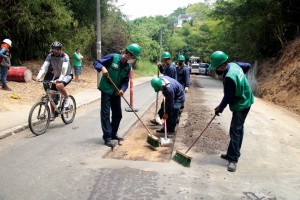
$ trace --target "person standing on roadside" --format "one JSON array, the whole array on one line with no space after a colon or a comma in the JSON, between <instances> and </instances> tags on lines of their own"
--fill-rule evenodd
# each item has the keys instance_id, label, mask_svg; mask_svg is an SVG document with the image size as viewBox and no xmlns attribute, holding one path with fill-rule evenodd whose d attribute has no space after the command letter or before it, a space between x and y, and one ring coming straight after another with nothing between
<instances>
[{"instance_id":1,"label":"person standing on roadside","mask_svg":"<svg viewBox=\"0 0 300 200\"><path fill-rule=\"evenodd\" d=\"M161 73L165 76L169 76L169 77L174 79L177 80L177 76L176 67L172 64L171 59L171 54L168 52L164 52L162 55L162 63L158 62L157 65L159 69L160 73Z\"/></svg>"},{"instance_id":2,"label":"person standing on roadside","mask_svg":"<svg viewBox=\"0 0 300 200\"><path fill-rule=\"evenodd\" d=\"M75 53L73 55L74 68L75 72L75 82L80 82L79 77L81 75L82 69L82 62L84 58L81 54L80 52L80 48L77 48L75 51Z\"/></svg>"},{"instance_id":3,"label":"person standing on roadside","mask_svg":"<svg viewBox=\"0 0 300 200\"><path fill-rule=\"evenodd\" d=\"M0 53L0 61L1 75L2 89L7 91L11 91L11 90L7 85L7 76L8 70L11 65L9 54L9 50L12 45L12 41L9 39L4 39L1 44Z\"/></svg>"},{"instance_id":4,"label":"person standing on roadside","mask_svg":"<svg viewBox=\"0 0 300 200\"><path fill-rule=\"evenodd\" d=\"M209 67L210 70L215 70L218 75L223 76L224 95L222 100L220 104L215 108L215 114L218 115L223 112L223 111L228 104L232 112L232 116L230 128L230 140L226 154L222 154L221 158L226 160L229 162L227 170L231 172L236 171L238 161L241 154L240 151L243 139L244 131L244 123L249 111L251 106L254 102L254 97L248 81L244 73L242 68L236 63L232 62L227 62L229 56L221 51L215 51L210 58L211 63Z\"/></svg>"},{"instance_id":5,"label":"person standing on roadside","mask_svg":"<svg viewBox=\"0 0 300 200\"><path fill-rule=\"evenodd\" d=\"M101 71L103 74L98 88L101 92L101 123L103 134L103 139L106 145L110 147L114 147L115 146L112 140L116 140L120 141L124 139L117 134L119 127L120 122L122 118L121 99L128 87L130 67L135 61L140 59L140 53L142 49L138 44L130 44L126 49L125 54L110 54L102 58L97 59L93 64L94 68L100 73ZM111 82L107 77L111 77L110 78L118 88L119 93ZM111 120L110 119L110 109L112 113Z\"/></svg>"},{"instance_id":6,"label":"person standing on roadside","mask_svg":"<svg viewBox=\"0 0 300 200\"><path fill-rule=\"evenodd\" d=\"M183 87L185 91L186 94L190 85L190 75L188 67L185 65L184 60L185 62L185 57L182 55L181 54L178 58L178 62L176 70L177 72L177 80Z\"/></svg>"}]
</instances>

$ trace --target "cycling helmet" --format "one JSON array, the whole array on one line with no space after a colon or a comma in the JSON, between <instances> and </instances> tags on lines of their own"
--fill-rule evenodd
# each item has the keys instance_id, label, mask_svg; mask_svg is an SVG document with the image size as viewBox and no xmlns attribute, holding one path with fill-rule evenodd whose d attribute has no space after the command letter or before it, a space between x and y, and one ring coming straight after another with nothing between
<instances>
[{"instance_id":1,"label":"cycling helmet","mask_svg":"<svg viewBox=\"0 0 300 200\"><path fill-rule=\"evenodd\" d=\"M57 48L61 49L62 48L62 44L58 41L56 41L51 44L51 49L57 49Z\"/></svg>"}]
</instances>

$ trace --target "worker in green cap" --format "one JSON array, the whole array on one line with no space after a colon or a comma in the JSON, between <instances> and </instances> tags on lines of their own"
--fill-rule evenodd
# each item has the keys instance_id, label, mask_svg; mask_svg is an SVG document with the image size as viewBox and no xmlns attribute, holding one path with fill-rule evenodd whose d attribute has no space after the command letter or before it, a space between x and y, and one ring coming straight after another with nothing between
<instances>
[{"instance_id":1,"label":"worker in green cap","mask_svg":"<svg viewBox=\"0 0 300 200\"><path fill-rule=\"evenodd\" d=\"M178 63L176 68L177 74L177 80L183 87L186 93L187 91L188 93L188 89L190 85L190 75L188 67L186 66L184 62L185 62L185 57L182 55L181 54L178 58Z\"/></svg>"},{"instance_id":2,"label":"worker in green cap","mask_svg":"<svg viewBox=\"0 0 300 200\"><path fill-rule=\"evenodd\" d=\"M159 69L160 73L161 73L165 76L169 76L169 77L174 79L177 80L177 76L176 67L172 64L171 59L171 54L168 52L164 52L162 55L162 63L158 62L157 65Z\"/></svg>"},{"instance_id":3,"label":"worker in green cap","mask_svg":"<svg viewBox=\"0 0 300 200\"><path fill-rule=\"evenodd\" d=\"M228 146L227 153L220 156L229 162L227 170L231 172L236 171L237 163L241 154L240 155L240 151L243 139L244 131L244 123L249 111L251 106L254 102L253 94L248 81L244 73L246 73L250 67L250 65L246 66L242 68L238 63L232 62L228 62L228 55L221 51L215 51L210 58L211 63L209 67L210 70L215 70L217 75L223 76L224 95L222 100L220 104L215 108L215 114L218 115L223 112L227 104L232 112L232 116L230 128L230 142Z\"/></svg>"},{"instance_id":4,"label":"worker in green cap","mask_svg":"<svg viewBox=\"0 0 300 200\"><path fill-rule=\"evenodd\" d=\"M105 145L111 147L115 146L112 140L116 140L120 141L124 139L117 134L119 127L120 122L122 118L121 99L128 87L130 67L138 58L139 61L142 48L137 44L130 44L126 49L125 54L110 54L102 58L98 59L93 63L94 67L99 73L102 72L103 74L98 88L101 92L101 123L103 134L103 138ZM118 88L119 93L107 77L108 75ZM110 119L110 109L112 113L110 121Z\"/></svg>"}]
</instances>

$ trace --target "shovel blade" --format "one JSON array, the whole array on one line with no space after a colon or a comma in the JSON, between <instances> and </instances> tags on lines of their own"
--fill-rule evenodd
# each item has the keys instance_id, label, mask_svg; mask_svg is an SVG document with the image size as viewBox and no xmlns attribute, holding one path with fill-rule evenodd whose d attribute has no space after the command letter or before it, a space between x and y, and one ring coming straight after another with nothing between
<instances>
[{"instance_id":1,"label":"shovel blade","mask_svg":"<svg viewBox=\"0 0 300 200\"><path fill-rule=\"evenodd\" d=\"M162 147L168 147L172 146L173 142L172 139L168 138L160 138L160 142Z\"/></svg>"}]
</instances>

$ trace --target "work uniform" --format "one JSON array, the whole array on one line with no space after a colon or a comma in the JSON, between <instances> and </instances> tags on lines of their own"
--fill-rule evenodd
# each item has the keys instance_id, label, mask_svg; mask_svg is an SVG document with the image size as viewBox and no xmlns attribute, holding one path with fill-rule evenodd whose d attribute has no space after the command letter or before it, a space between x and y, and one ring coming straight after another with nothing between
<instances>
[{"instance_id":1,"label":"work uniform","mask_svg":"<svg viewBox=\"0 0 300 200\"><path fill-rule=\"evenodd\" d=\"M248 81L243 71L248 71L251 65L243 65L243 68L236 63L228 63L227 67L226 67L223 79L224 91L224 95L222 100L219 106L219 110L221 113L228 104L233 114L230 127L230 141L227 152L227 157L229 162L238 162L240 155L240 151L242 143L244 132L244 123L251 106L254 102L254 97Z\"/></svg>"},{"instance_id":2,"label":"work uniform","mask_svg":"<svg viewBox=\"0 0 300 200\"><path fill-rule=\"evenodd\" d=\"M162 87L162 94L164 95L165 99L165 112L168 113L167 124L167 129L168 133L174 133L177 122L179 110L183 105L185 100L185 96L184 89L180 83L176 80L167 76L160 76L160 77L165 84L166 85Z\"/></svg>"},{"instance_id":3,"label":"work uniform","mask_svg":"<svg viewBox=\"0 0 300 200\"><path fill-rule=\"evenodd\" d=\"M176 80L177 80L177 75L176 68L173 64L169 64L171 65L165 66L161 65L159 68L160 72L161 73L165 76L167 76ZM161 105L160 110L159 108L158 114L161 120L164 112L164 102L162 102Z\"/></svg>"},{"instance_id":4,"label":"work uniform","mask_svg":"<svg viewBox=\"0 0 300 200\"><path fill-rule=\"evenodd\" d=\"M176 80L177 80L177 76L176 67L172 64L167 65L169 66L165 66L161 65L159 68L160 74L161 72L164 76L168 76Z\"/></svg>"},{"instance_id":5,"label":"work uniform","mask_svg":"<svg viewBox=\"0 0 300 200\"><path fill-rule=\"evenodd\" d=\"M188 67L185 65L184 65L180 67L179 66L176 68L177 74L177 80L183 87L184 88L189 87L190 85L190 75Z\"/></svg>"},{"instance_id":6,"label":"work uniform","mask_svg":"<svg viewBox=\"0 0 300 200\"><path fill-rule=\"evenodd\" d=\"M122 118L121 102L121 98L118 93L118 92L106 76L102 76L98 89L101 91L101 123L103 134L103 138L106 142L116 137L120 122ZM128 86L129 78L130 66L127 62L125 63L121 62L122 55L118 54L110 54L97 60L93 63L95 69L99 72L101 72L103 65L107 69L109 76L118 88L124 92L127 90ZM110 120L110 109L112 112L111 122Z\"/></svg>"}]
</instances>

